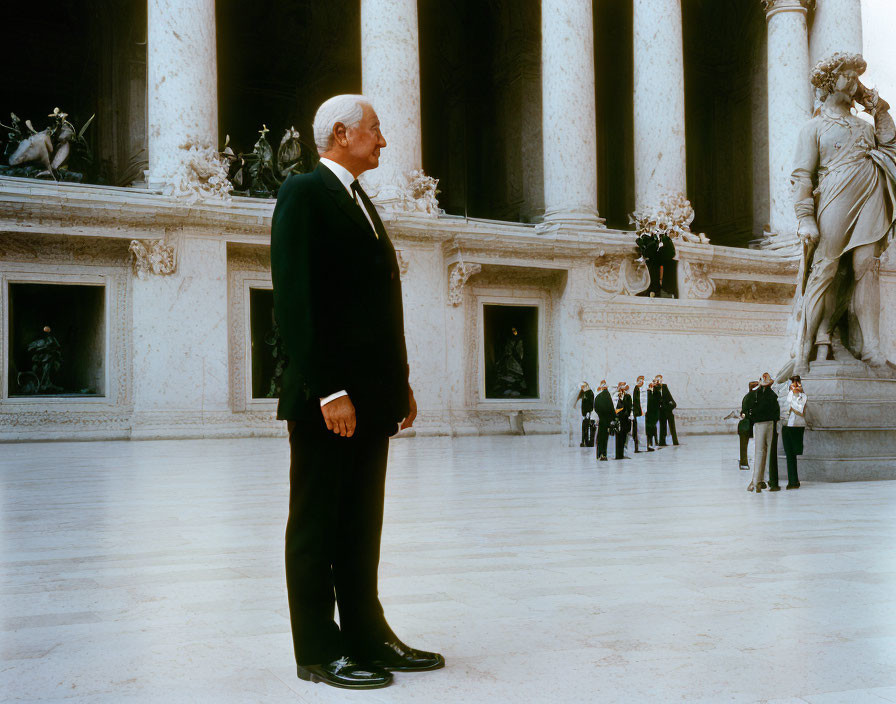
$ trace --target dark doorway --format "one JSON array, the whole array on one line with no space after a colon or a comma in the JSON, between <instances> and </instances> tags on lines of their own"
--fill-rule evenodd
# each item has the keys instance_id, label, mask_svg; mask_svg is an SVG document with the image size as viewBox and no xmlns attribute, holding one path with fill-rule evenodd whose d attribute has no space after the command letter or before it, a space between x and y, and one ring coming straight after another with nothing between
<instances>
[{"instance_id":1,"label":"dark doorway","mask_svg":"<svg viewBox=\"0 0 896 704\"><path fill-rule=\"evenodd\" d=\"M251 361L251 380L252 398L276 398L280 395L275 378L279 352L273 312L273 290L251 288L249 297L250 313Z\"/></svg>"},{"instance_id":2,"label":"dark doorway","mask_svg":"<svg viewBox=\"0 0 896 704\"><path fill-rule=\"evenodd\" d=\"M68 285L25 283L11 283L9 287L9 348L8 387L10 396L104 396L105 325L105 287L96 285Z\"/></svg>"},{"instance_id":3,"label":"dark doorway","mask_svg":"<svg viewBox=\"0 0 896 704\"><path fill-rule=\"evenodd\" d=\"M516 222L539 222L544 213L541 88L541 17L539 0L517 0L511 3L500 0L419 0L419 40L421 55L421 95L423 166L427 174L439 179L440 205L448 214Z\"/></svg>"},{"instance_id":4,"label":"dark doorway","mask_svg":"<svg viewBox=\"0 0 896 704\"><path fill-rule=\"evenodd\" d=\"M539 397L538 378L538 308L534 306L496 305L484 305L485 387L487 399L534 399Z\"/></svg>"},{"instance_id":5,"label":"dark doorway","mask_svg":"<svg viewBox=\"0 0 896 704\"><path fill-rule=\"evenodd\" d=\"M216 0L219 115L219 132L222 142L227 134L234 152L250 153L264 124L271 131L267 138L276 151L285 130L293 126L299 131L303 147L316 155L312 127L313 118L319 105L334 95L361 93L361 57L360 4L355 0L254 0Z\"/></svg>"},{"instance_id":6,"label":"dark doorway","mask_svg":"<svg viewBox=\"0 0 896 704\"><path fill-rule=\"evenodd\" d=\"M754 172L753 167L754 149L755 75L757 71L757 51L766 32L764 12L761 4L752 0L684 0L682 4L684 55L688 195L696 214L691 230L705 232L714 245L747 246L749 241L760 234L764 223L754 222Z\"/></svg>"},{"instance_id":7,"label":"dark doorway","mask_svg":"<svg viewBox=\"0 0 896 704\"><path fill-rule=\"evenodd\" d=\"M143 170L147 168L146 133L146 0L123 2L119 0L70 0L66 2L38 4L16 2L4 3L3 13L4 36L0 48L0 84L3 88L0 100L0 122L10 125L12 111L22 120L30 119L35 130L40 131L53 124L48 115L57 107L68 115L68 119L79 131L94 114L94 119L84 134L93 157L92 165L69 157L69 166L83 171L85 182L129 185L136 180L143 181ZM8 130L2 130L1 140L6 138Z\"/></svg>"}]
</instances>

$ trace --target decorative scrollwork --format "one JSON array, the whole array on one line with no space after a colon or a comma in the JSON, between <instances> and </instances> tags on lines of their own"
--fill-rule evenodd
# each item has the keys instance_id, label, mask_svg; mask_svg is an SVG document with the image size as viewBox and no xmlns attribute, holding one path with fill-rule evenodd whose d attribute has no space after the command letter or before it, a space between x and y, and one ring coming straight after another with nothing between
<instances>
[{"instance_id":1,"label":"decorative scrollwork","mask_svg":"<svg viewBox=\"0 0 896 704\"><path fill-rule=\"evenodd\" d=\"M481 272L481 265L473 263L465 263L461 261L454 265L449 276L449 284L448 301L451 306L458 306L462 301L463 288L472 276Z\"/></svg>"},{"instance_id":2,"label":"decorative scrollwork","mask_svg":"<svg viewBox=\"0 0 896 704\"><path fill-rule=\"evenodd\" d=\"M145 279L152 275L164 276L173 274L176 270L176 250L174 245L159 239L149 240L135 240L130 243L129 250L133 255L132 263L134 274L141 279Z\"/></svg>"}]
</instances>

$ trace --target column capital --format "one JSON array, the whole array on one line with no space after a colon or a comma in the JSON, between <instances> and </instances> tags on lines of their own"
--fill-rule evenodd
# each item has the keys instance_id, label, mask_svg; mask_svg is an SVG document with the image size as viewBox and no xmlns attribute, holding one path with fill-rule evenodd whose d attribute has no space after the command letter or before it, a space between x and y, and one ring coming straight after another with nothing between
<instances>
[{"instance_id":1,"label":"column capital","mask_svg":"<svg viewBox=\"0 0 896 704\"><path fill-rule=\"evenodd\" d=\"M798 12L805 15L810 10L814 10L816 4L816 0L761 0L768 20L774 15L783 12Z\"/></svg>"}]
</instances>

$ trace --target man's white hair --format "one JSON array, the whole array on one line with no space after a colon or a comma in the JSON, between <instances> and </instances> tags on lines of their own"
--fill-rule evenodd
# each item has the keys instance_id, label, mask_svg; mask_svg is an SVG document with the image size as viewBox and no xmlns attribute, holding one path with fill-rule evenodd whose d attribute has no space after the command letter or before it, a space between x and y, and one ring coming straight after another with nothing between
<instances>
[{"instance_id":1,"label":"man's white hair","mask_svg":"<svg viewBox=\"0 0 896 704\"><path fill-rule=\"evenodd\" d=\"M324 102L318 109L313 121L313 131L315 143L320 153L327 151L333 143L333 130L336 124L341 122L348 128L356 128L360 123L363 116L363 109L365 105L370 106L370 102L364 95L345 94L332 97Z\"/></svg>"}]
</instances>

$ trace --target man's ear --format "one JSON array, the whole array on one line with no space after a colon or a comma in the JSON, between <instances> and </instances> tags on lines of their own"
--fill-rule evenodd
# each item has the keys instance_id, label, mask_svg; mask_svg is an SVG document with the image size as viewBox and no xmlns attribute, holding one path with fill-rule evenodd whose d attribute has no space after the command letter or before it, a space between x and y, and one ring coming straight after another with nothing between
<instances>
[{"instance_id":1,"label":"man's ear","mask_svg":"<svg viewBox=\"0 0 896 704\"><path fill-rule=\"evenodd\" d=\"M336 143L343 147L347 146L347 139L346 128L344 123L338 122L334 124L333 131L334 138Z\"/></svg>"}]
</instances>

